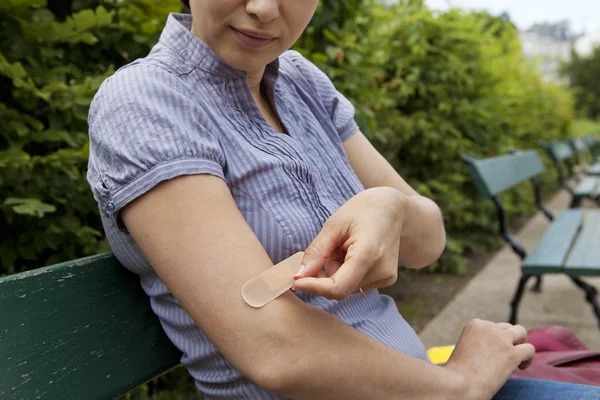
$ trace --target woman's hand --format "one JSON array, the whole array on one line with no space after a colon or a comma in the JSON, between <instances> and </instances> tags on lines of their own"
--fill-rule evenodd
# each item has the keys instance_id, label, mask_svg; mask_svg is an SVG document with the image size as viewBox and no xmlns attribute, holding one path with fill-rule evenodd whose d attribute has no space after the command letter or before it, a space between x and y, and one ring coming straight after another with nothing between
<instances>
[{"instance_id":1,"label":"woman's hand","mask_svg":"<svg viewBox=\"0 0 600 400\"><path fill-rule=\"evenodd\" d=\"M361 288L366 291L375 288L387 287L395 283L397 278L399 249L403 225L406 214L411 211L409 197L395 189L387 187L379 187L363 191L352 198L327 220L319 234L305 251L301 270L297 274L294 289L314 293L330 299L343 300Z\"/></svg>"},{"instance_id":2,"label":"woman's hand","mask_svg":"<svg viewBox=\"0 0 600 400\"><path fill-rule=\"evenodd\" d=\"M535 354L535 348L527 342L527 332L523 326L506 323L497 323L476 319L467 323L453 353L445 367L457 373L468 383L469 393L465 393L464 399L491 399L500 389L509 378L516 368L525 369L530 366Z\"/></svg>"}]
</instances>

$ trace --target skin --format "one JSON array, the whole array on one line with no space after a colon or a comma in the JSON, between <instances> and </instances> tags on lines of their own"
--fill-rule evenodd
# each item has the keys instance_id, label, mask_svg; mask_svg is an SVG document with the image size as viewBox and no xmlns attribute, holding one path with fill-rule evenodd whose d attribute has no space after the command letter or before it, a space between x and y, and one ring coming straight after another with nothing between
<instances>
[{"instance_id":1,"label":"skin","mask_svg":"<svg viewBox=\"0 0 600 400\"><path fill-rule=\"evenodd\" d=\"M413 358L379 343L324 311L304 303L289 291L261 309L250 308L241 300L240 289L245 282L273 265L271 260L239 211L225 182L211 175L180 176L162 183L124 208L120 214L129 231L162 280L197 324L233 366L266 390L294 399L490 399L518 366L524 368L535 352L527 342L524 327L474 320L467 325L448 364L443 368ZM380 287L394 283L398 261L413 267L424 266L438 258L446 242L441 214L435 203L417 194L359 132L343 143L352 167L367 190L353 197L330 218L307 251L304 270L298 277L295 286L341 300L360 287ZM276 129L281 127L277 115L258 90L265 65L291 46L306 26L316 8L317 0L192 0L191 9L195 22L192 31L233 67L247 71L249 87L266 120ZM263 30L279 37L270 46L259 51L247 51L231 35L230 26ZM316 275L323 265L327 268L327 276Z\"/></svg>"}]
</instances>

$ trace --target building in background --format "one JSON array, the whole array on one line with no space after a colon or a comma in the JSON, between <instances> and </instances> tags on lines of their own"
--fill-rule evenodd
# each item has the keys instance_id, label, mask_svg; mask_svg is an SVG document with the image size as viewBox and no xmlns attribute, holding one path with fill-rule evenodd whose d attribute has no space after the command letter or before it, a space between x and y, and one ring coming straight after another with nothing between
<instances>
[{"instance_id":1,"label":"building in background","mask_svg":"<svg viewBox=\"0 0 600 400\"><path fill-rule=\"evenodd\" d=\"M577 54L582 57L587 57L592 53L594 48L600 46L600 29L584 35L577 39L575 43L574 48Z\"/></svg>"},{"instance_id":2,"label":"building in background","mask_svg":"<svg viewBox=\"0 0 600 400\"><path fill-rule=\"evenodd\" d=\"M570 60L573 47L578 35L573 32L568 21L564 20L556 23L543 23L535 24L530 28L520 33L520 37L523 45L523 50L527 58L536 62L540 69L541 74L547 81L562 82L559 72L562 63Z\"/></svg>"}]
</instances>

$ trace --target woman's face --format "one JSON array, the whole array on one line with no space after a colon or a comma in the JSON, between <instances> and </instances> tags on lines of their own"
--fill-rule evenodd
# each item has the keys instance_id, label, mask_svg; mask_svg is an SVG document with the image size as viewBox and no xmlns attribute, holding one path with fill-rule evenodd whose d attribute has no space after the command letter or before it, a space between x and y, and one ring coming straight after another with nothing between
<instances>
[{"instance_id":1,"label":"woman's face","mask_svg":"<svg viewBox=\"0 0 600 400\"><path fill-rule=\"evenodd\" d=\"M190 0L190 6L193 18L192 32L205 42L223 60L234 68L246 71L259 71L292 46L307 26L315 11L319 0Z\"/></svg>"}]
</instances>

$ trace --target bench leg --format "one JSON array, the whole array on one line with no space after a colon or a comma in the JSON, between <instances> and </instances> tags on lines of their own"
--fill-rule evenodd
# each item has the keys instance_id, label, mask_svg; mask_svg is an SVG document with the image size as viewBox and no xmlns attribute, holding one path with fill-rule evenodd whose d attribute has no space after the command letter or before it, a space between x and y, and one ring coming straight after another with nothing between
<instances>
[{"instance_id":1,"label":"bench leg","mask_svg":"<svg viewBox=\"0 0 600 400\"><path fill-rule=\"evenodd\" d=\"M597 301L597 294L598 292L596 288L577 277L570 277L573 282L580 288L584 291L586 295L586 299L591 305L596 316L598 320L599 328L600 326L600 308Z\"/></svg>"},{"instance_id":2,"label":"bench leg","mask_svg":"<svg viewBox=\"0 0 600 400\"><path fill-rule=\"evenodd\" d=\"M532 292L539 293L542 291L542 275L536 275L536 281L535 283L530 289Z\"/></svg>"},{"instance_id":3,"label":"bench leg","mask_svg":"<svg viewBox=\"0 0 600 400\"><path fill-rule=\"evenodd\" d=\"M582 200L582 198L580 197L573 197L572 202L571 200L570 208L579 208L581 204Z\"/></svg>"},{"instance_id":4,"label":"bench leg","mask_svg":"<svg viewBox=\"0 0 600 400\"><path fill-rule=\"evenodd\" d=\"M531 275L523 275L520 279L513 299L511 303L511 313L509 321L512 324L516 324L518 319L518 308L525 289L527 283Z\"/></svg>"}]
</instances>

